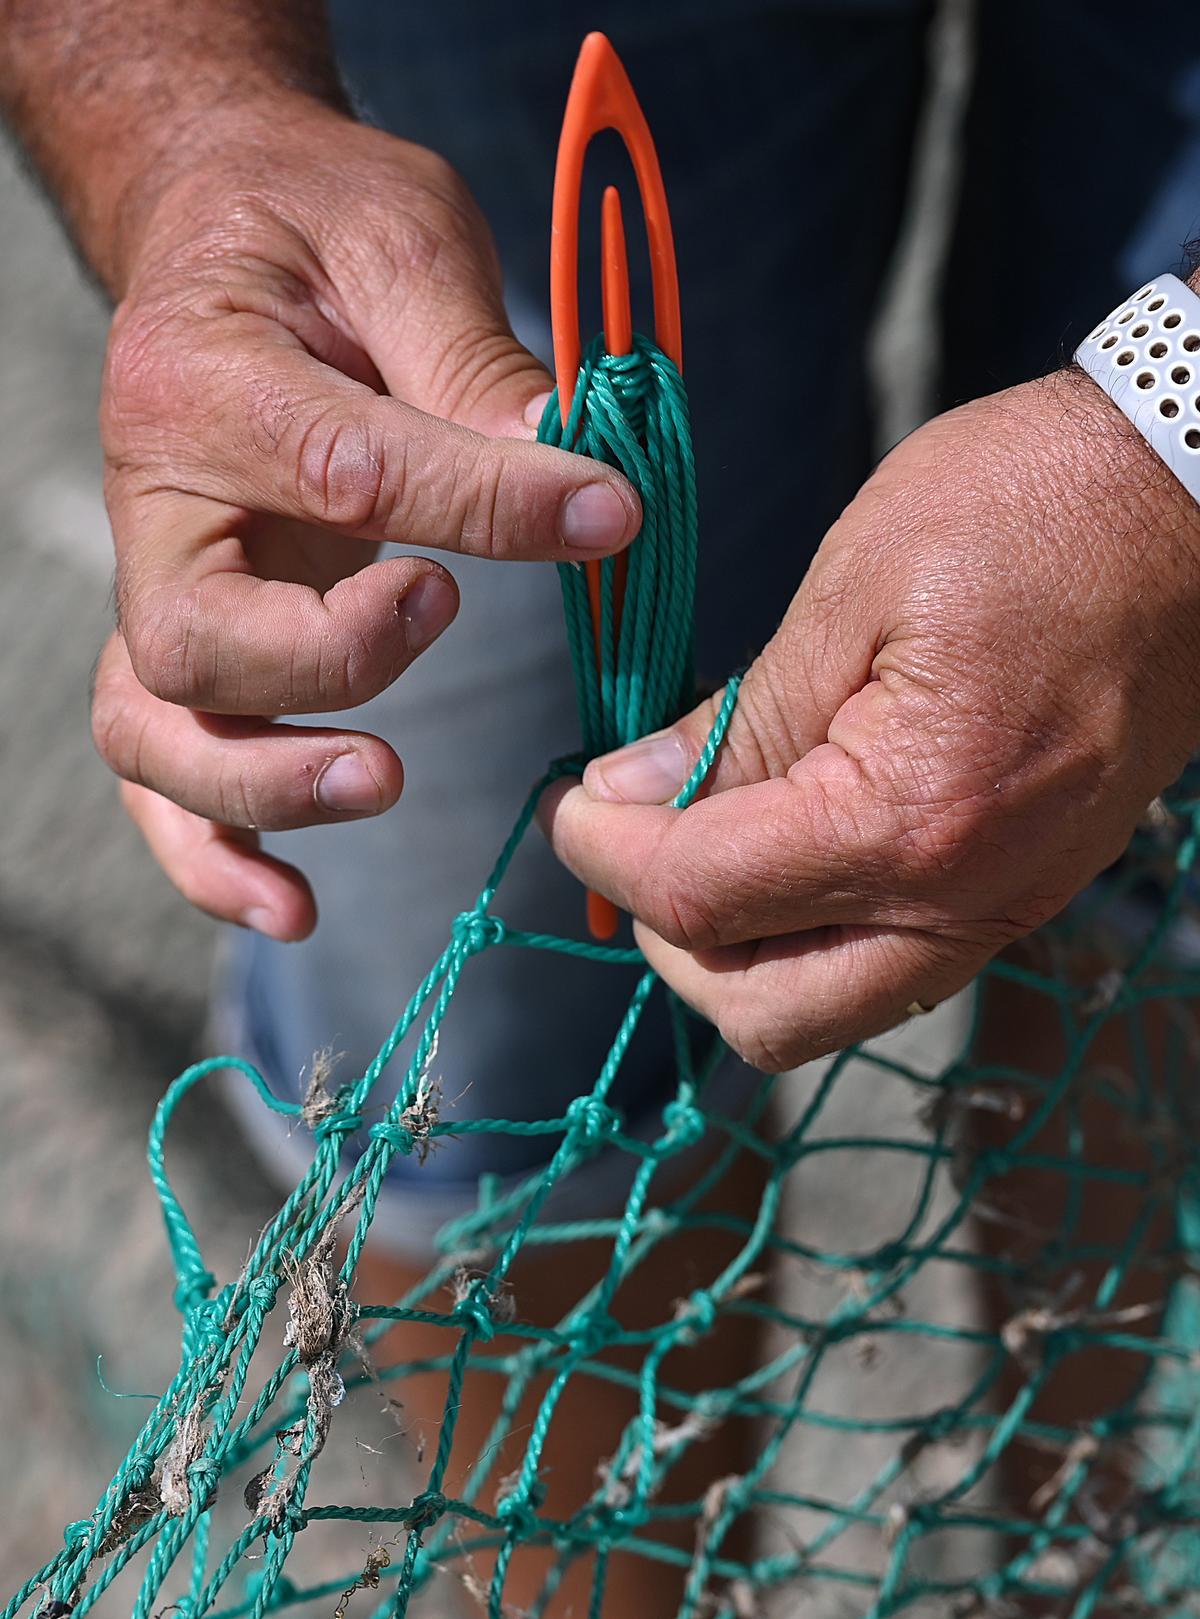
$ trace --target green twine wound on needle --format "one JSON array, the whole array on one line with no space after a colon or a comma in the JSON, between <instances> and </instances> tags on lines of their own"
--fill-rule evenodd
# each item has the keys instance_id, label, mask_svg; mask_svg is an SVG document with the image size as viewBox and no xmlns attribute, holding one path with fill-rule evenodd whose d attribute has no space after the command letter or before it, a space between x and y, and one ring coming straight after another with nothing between
<instances>
[{"instance_id":1,"label":"green twine wound on needle","mask_svg":"<svg viewBox=\"0 0 1200 1619\"><path fill-rule=\"evenodd\" d=\"M601 563L601 613L598 668L595 631L583 568L576 564L560 565L566 625L581 718L584 756L593 758L670 724L694 701L693 623L697 536L695 475L686 392L673 362L649 340L636 334L630 354L608 355L597 338L584 355L567 423L561 421L557 391L549 400L539 428L539 440L606 462L622 471L641 495L643 527L629 550L627 580L618 631L614 586L616 563L610 557Z\"/></svg>"}]
</instances>

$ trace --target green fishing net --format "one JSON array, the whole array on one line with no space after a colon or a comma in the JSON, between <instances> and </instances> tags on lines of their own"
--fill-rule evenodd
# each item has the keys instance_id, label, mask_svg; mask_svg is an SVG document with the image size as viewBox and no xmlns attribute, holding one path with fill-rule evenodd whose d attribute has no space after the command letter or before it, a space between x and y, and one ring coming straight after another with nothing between
<instances>
[{"instance_id":1,"label":"green fishing net","mask_svg":"<svg viewBox=\"0 0 1200 1619\"><path fill-rule=\"evenodd\" d=\"M618 1558L677 1569L680 1616L1098 1613L1194 1613L1200 1545L1200 1348L1194 1016L1200 946L1192 901L1200 796L1187 779L1147 817L1124 861L1013 959L994 964L968 998L942 1056L910 1030L783 1079L747 1079L736 1098L715 1082L724 1053L714 1034L643 970L595 1084L556 1119L442 1118L436 1087L437 1036L462 974L491 949L557 950L584 958L596 973L641 962L636 950L526 931L504 921L503 880L546 784L690 707L696 515L685 397L672 363L641 338L627 357L588 352L567 424L550 404L541 437L619 465L638 487L646 514L618 621L611 563L604 565L598 639L578 570L561 569L584 737L581 756L554 764L531 794L491 874L364 1074L337 1087L319 1064L303 1103L279 1101L253 1067L232 1056L197 1063L170 1086L153 1122L149 1158L175 1265L183 1324L181 1362L91 1514L78 1518L3 1613L226 1616L275 1612L557 1614L565 1581L586 1570L588 1615L622 1618L606 1599ZM181 1097L224 1072L314 1137L311 1167L252 1246L241 1274L214 1279L166 1172L164 1138ZM401 1300L365 1298L356 1278L389 1162L465 1132L544 1136L545 1167L514 1184L483 1177L477 1209L444 1230L428 1277ZM594 1489L562 1504L544 1463L568 1390L624 1390L629 1416L594 1463ZM435 1378L443 1408L434 1445L409 1458L413 1488L388 1486L355 1401L403 1396L415 1377ZM656 1002L671 1027L675 1068L673 1092L649 1131L629 1129L612 1087L641 1017ZM624 1319L623 1288L684 1233L713 1264L664 1290L653 1321ZM554 1196L600 1156L617 1154L629 1164L624 1206L564 1218ZM579 1294L552 1320L523 1314L519 1267L533 1251L558 1253ZM459 1455L459 1412L470 1379L503 1391L493 1431L476 1455ZM676 1482L728 1423L749 1435L740 1469L681 1490ZM717 1376L710 1348L731 1321L753 1330L760 1352L731 1379ZM366 1498L349 1505L322 1489L340 1450L354 1450ZM420 1323L438 1346L418 1362L397 1363L387 1346L397 1322ZM734 679L681 805L701 788L738 698ZM508 1589L515 1563L539 1549L540 1593L516 1610ZM874 1230L844 1225L832 1189L873 1194ZM725 1194L749 1165L757 1179L756 1208Z\"/></svg>"}]
</instances>

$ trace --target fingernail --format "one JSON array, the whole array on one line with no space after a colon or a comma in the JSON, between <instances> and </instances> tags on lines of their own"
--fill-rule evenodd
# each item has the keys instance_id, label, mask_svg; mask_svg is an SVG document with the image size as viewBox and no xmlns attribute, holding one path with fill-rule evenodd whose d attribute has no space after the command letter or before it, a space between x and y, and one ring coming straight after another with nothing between
<instances>
[{"instance_id":1,"label":"fingernail","mask_svg":"<svg viewBox=\"0 0 1200 1619\"><path fill-rule=\"evenodd\" d=\"M457 609L457 593L444 577L437 573L423 573L400 598L399 606L409 650L415 653L422 650L436 639L452 620Z\"/></svg>"},{"instance_id":2,"label":"fingernail","mask_svg":"<svg viewBox=\"0 0 1200 1619\"><path fill-rule=\"evenodd\" d=\"M687 780L690 768L689 758L681 737L676 730L668 730L642 739L631 745L590 762L584 774L583 784L590 796L607 801L637 804L663 804L675 797Z\"/></svg>"},{"instance_id":3,"label":"fingernail","mask_svg":"<svg viewBox=\"0 0 1200 1619\"><path fill-rule=\"evenodd\" d=\"M625 538L629 527L629 512L624 502L614 488L606 483L593 483L574 491L564 502L560 515L560 529L563 540L571 548L600 552L612 550Z\"/></svg>"},{"instance_id":4,"label":"fingernail","mask_svg":"<svg viewBox=\"0 0 1200 1619\"><path fill-rule=\"evenodd\" d=\"M529 401L524 412L524 421L528 426L536 431L539 427L547 404L551 396L549 390L539 394Z\"/></svg>"},{"instance_id":5,"label":"fingernail","mask_svg":"<svg viewBox=\"0 0 1200 1619\"><path fill-rule=\"evenodd\" d=\"M275 924L274 914L267 907L250 907L241 913L240 919L241 925L267 935L273 935Z\"/></svg>"},{"instance_id":6,"label":"fingernail","mask_svg":"<svg viewBox=\"0 0 1200 1619\"><path fill-rule=\"evenodd\" d=\"M351 752L335 758L327 764L317 777L314 786L315 798L325 810L337 813L370 813L379 809L381 800L379 786L357 753Z\"/></svg>"}]
</instances>

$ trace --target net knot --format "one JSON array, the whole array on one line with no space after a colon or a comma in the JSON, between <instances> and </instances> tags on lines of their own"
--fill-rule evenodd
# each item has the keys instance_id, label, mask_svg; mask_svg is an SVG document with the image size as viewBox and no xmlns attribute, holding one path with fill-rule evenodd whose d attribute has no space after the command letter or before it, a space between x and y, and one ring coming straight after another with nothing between
<instances>
[{"instance_id":1,"label":"net knot","mask_svg":"<svg viewBox=\"0 0 1200 1619\"><path fill-rule=\"evenodd\" d=\"M484 1342L490 1342L495 1336L496 1328L492 1313L492 1300L482 1283L477 1283L461 1300L454 1310L454 1317L466 1330L473 1330L476 1336Z\"/></svg>"},{"instance_id":2,"label":"net knot","mask_svg":"<svg viewBox=\"0 0 1200 1619\"><path fill-rule=\"evenodd\" d=\"M459 913L452 926L452 937L464 955L476 954L503 941L507 933L503 921L480 910L472 910Z\"/></svg>"},{"instance_id":3,"label":"net knot","mask_svg":"<svg viewBox=\"0 0 1200 1619\"><path fill-rule=\"evenodd\" d=\"M598 1310L593 1314L587 1316L574 1338L575 1347L585 1355L590 1355L614 1339L621 1331L619 1323L606 1311Z\"/></svg>"},{"instance_id":4,"label":"net knot","mask_svg":"<svg viewBox=\"0 0 1200 1619\"><path fill-rule=\"evenodd\" d=\"M199 1497L204 1500L214 1491L220 1478L221 1470L220 1462L212 1457L200 1457L189 1464L186 1470L188 1478L193 1484Z\"/></svg>"},{"instance_id":5,"label":"net knot","mask_svg":"<svg viewBox=\"0 0 1200 1619\"><path fill-rule=\"evenodd\" d=\"M279 1510L269 1532L277 1538L297 1535L307 1527L309 1520L307 1513L303 1508L290 1503Z\"/></svg>"},{"instance_id":6,"label":"net knot","mask_svg":"<svg viewBox=\"0 0 1200 1619\"><path fill-rule=\"evenodd\" d=\"M144 1490L150 1482L154 1471L154 1463L151 1458L139 1453L130 1457L124 1467L121 1482L122 1493L126 1497Z\"/></svg>"},{"instance_id":7,"label":"net knot","mask_svg":"<svg viewBox=\"0 0 1200 1619\"><path fill-rule=\"evenodd\" d=\"M247 1291L249 1298L256 1306L264 1311L269 1311L274 1305L279 1285L278 1279L273 1275L263 1275L255 1278L249 1285Z\"/></svg>"},{"instance_id":8,"label":"net knot","mask_svg":"<svg viewBox=\"0 0 1200 1619\"><path fill-rule=\"evenodd\" d=\"M173 1298L176 1307L185 1315L198 1310L209 1303L208 1295L216 1280L215 1276L206 1269L180 1279L174 1291Z\"/></svg>"},{"instance_id":9,"label":"net knot","mask_svg":"<svg viewBox=\"0 0 1200 1619\"><path fill-rule=\"evenodd\" d=\"M1010 1172L1013 1166L1012 1156L1003 1149L987 1149L975 1155L972 1164L972 1170L983 1179L988 1180L1002 1176Z\"/></svg>"},{"instance_id":10,"label":"net knot","mask_svg":"<svg viewBox=\"0 0 1200 1619\"><path fill-rule=\"evenodd\" d=\"M428 1490L414 1497L407 1516L407 1527L419 1535L429 1528L443 1516L447 1507L446 1497L440 1492L435 1490Z\"/></svg>"},{"instance_id":11,"label":"net knot","mask_svg":"<svg viewBox=\"0 0 1200 1619\"><path fill-rule=\"evenodd\" d=\"M66 1549L73 1552L81 1547L90 1534L94 1526L92 1520L88 1519L74 1521L66 1525L63 1532L63 1539Z\"/></svg>"},{"instance_id":12,"label":"net knot","mask_svg":"<svg viewBox=\"0 0 1200 1619\"><path fill-rule=\"evenodd\" d=\"M361 1114L351 1111L341 1111L331 1113L321 1120L314 1128L314 1136L319 1141L354 1134L363 1127L364 1120Z\"/></svg>"},{"instance_id":13,"label":"net knot","mask_svg":"<svg viewBox=\"0 0 1200 1619\"><path fill-rule=\"evenodd\" d=\"M921 1436L926 1443L939 1443L955 1432L961 1419L959 1413L953 1408L944 1408L930 1413L924 1422L924 1432Z\"/></svg>"},{"instance_id":14,"label":"net knot","mask_svg":"<svg viewBox=\"0 0 1200 1619\"><path fill-rule=\"evenodd\" d=\"M650 1515L644 1506L636 1502L631 1501L623 1504L606 1507L604 1515L610 1526L623 1534L631 1532L643 1526L649 1519Z\"/></svg>"},{"instance_id":15,"label":"net knot","mask_svg":"<svg viewBox=\"0 0 1200 1619\"><path fill-rule=\"evenodd\" d=\"M538 1496L544 1493L535 1486L533 1491L528 1493L513 1493L500 1498L496 1504L496 1515L506 1527L510 1535L519 1540L530 1540L538 1531L538 1523L536 1513L536 1504Z\"/></svg>"},{"instance_id":16,"label":"net knot","mask_svg":"<svg viewBox=\"0 0 1200 1619\"><path fill-rule=\"evenodd\" d=\"M678 1151L695 1144L703 1137L706 1127L705 1115L694 1105L674 1099L664 1107L662 1118L668 1132L664 1144L670 1149Z\"/></svg>"},{"instance_id":17,"label":"net knot","mask_svg":"<svg viewBox=\"0 0 1200 1619\"><path fill-rule=\"evenodd\" d=\"M405 1126L385 1120L373 1125L367 1134L374 1140L386 1142L404 1155L410 1155L414 1146L414 1135Z\"/></svg>"},{"instance_id":18,"label":"net knot","mask_svg":"<svg viewBox=\"0 0 1200 1619\"><path fill-rule=\"evenodd\" d=\"M211 1347L221 1342L224 1336L224 1314L215 1299L202 1299L183 1307L193 1342L199 1348Z\"/></svg>"},{"instance_id":19,"label":"net knot","mask_svg":"<svg viewBox=\"0 0 1200 1619\"><path fill-rule=\"evenodd\" d=\"M575 1143L580 1145L595 1146L618 1135L622 1122L621 1114L599 1099L590 1095L575 1097L567 1108L566 1117L571 1135Z\"/></svg>"},{"instance_id":20,"label":"net knot","mask_svg":"<svg viewBox=\"0 0 1200 1619\"><path fill-rule=\"evenodd\" d=\"M681 1301L676 1311L676 1319L683 1327L688 1338L702 1336L711 1331L715 1323L719 1307L711 1294L701 1289L693 1292L685 1301Z\"/></svg>"}]
</instances>

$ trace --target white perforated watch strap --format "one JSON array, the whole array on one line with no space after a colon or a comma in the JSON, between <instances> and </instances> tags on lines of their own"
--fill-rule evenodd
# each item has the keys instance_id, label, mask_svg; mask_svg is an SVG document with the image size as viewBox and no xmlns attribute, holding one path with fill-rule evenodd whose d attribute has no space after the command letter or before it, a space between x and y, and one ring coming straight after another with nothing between
<instances>
[{"instance_id":1,"label":"white perforated watch strap","mask_svg":"<svg viewBox=\"0 0 1200 1619\"><path fill-rule=\"evenodd\" d=\"M1200 501L1200 298L1174 275L1164 273L1121 304L1079 345L1074 357L1113 400L1193 497Z\"/></svg>"}]
</instances>

